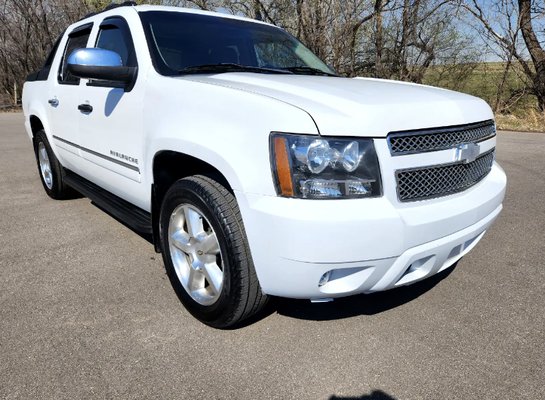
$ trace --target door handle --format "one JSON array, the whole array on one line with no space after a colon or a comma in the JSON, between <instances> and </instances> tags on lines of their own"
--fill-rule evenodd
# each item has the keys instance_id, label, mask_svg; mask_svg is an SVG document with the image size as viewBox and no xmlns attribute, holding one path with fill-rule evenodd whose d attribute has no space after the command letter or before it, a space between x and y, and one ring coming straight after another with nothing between
<instances>
[{"instance_id":1,"label":"door handle","mask_svg":"<svg viewBox=\"0 0 545 400\"><path fill-rule=\"evenodd\" d=\"M93 111L93 107L89 104L80 104L77 109L84 113L91 113Z\"/></svg>"},{"instance_id":2,"label":"door handle","mask_svg":"<svg viewBox=\"0 0 545 400\"><path fill-rule=\"evenodd\" d=\"M59 100L56 98L52 98L54 99L49 99L48 102L51 106L56 107L59 105Z\"/></svg>"}]
</instances>

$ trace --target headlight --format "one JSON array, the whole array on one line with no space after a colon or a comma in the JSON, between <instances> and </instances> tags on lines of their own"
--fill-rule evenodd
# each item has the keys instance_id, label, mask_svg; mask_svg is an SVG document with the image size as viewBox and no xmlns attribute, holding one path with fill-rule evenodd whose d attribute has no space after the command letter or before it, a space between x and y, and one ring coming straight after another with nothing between
<instances>
[{"instance_id":1,"label":"headlight","mask_svg":"<svg viewBox=\"0 0 545 400\"><path fill-rule=\"evenodd\" d=\"M271 138L271 161L278 195L282 196L315 199L356 198L376 197L381 195L381 187L379 167L377 157L372 139L352 139L289 134L272 133Z\"/></svg>"}]
</instances>

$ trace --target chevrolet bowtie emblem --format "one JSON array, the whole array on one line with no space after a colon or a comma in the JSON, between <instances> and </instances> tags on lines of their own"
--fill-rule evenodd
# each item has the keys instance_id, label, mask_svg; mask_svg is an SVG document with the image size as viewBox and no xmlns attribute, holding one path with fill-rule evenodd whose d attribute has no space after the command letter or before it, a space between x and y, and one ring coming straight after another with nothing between
<instances>
[{"instance_id":1,"label":"chevrolet bowtie emblem","mask_svg":"<svg viewBox=\"0 0 545 400\"><path fill-rule=\"evenodd\" d=\"M468 163L472 162L476 160L480 153L480 146L475 143L464 143L456 146L455 157L455 161L460 162Z\"/></svg>"}]
</instances>

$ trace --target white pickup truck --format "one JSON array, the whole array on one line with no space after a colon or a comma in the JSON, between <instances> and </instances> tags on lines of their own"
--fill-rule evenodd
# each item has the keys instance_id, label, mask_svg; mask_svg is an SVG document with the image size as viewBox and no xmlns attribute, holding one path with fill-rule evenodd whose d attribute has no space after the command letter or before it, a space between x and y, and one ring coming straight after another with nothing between
<instances>
[{"instance_id":1,"label":"white pickup truck","mask_svg":"<svg viewBox=\"0 0 545 400\"><path fill-rule=\"evenodd\" d=\"M69 198L75 189L134 230L147 237L163 255L166 270L181 301L194 316L210 326L230 327L260 311L269 295L324 301L342 296L386 290L419 281L453 265L476 245L501 211L506 185L505 174L495 161L496 130L490 106L478 98L438 88L386 80L340 77L286 31L265 23L235 16L185 9L124 3L71 24L56 44L42 69L28 77L22 94L26 128L34 146L41 180L48 195L54 199Z\"/></svg>"}]
</instances>

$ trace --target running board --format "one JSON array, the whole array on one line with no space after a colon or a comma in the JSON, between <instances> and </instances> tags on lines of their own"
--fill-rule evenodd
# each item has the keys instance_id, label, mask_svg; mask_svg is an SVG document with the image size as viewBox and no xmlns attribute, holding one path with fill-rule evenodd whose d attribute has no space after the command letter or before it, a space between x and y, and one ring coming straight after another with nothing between
<instances>
[{"instance_id":1,"label":"running board","mask_svg":"<svg viewBox=\"0 0 545 400\"><path fill-rule=\"evenodd\" d=\"M64 182L92 201L97 206L136 232L143 235L149 236L153 235L151 214L105 190L84 178L69 170L64 169Z\"/></svg>"}]
</instances>

